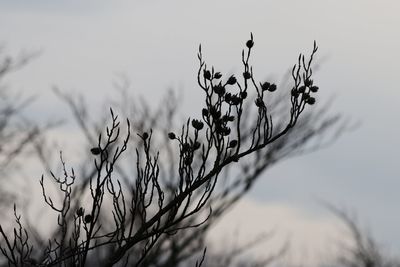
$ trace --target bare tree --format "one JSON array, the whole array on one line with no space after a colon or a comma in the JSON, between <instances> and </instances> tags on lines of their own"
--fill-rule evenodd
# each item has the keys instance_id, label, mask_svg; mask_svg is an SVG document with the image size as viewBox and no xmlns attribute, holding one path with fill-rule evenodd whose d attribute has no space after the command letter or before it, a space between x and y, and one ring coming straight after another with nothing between
<instances>
[{"instance_id":1,"label":"bare tree","mask_svg":"<svg viewBox=\"0 0 400 267\"><path fill-rule=\"evenodd\" d=\"M58 92L71 108L90 145L92 165L86 164L78 173L67 167L61 153L62 175L51 174L54 183L58 185L62 201L56 201L47 192L44 177L40 180L45 202L57 215L57 224L48 237L41 236L31 227L26 231L15 207L14 214L17 225L12 235L7 234L1 227L0 232L4 240L0 250L10 266L36 265L41 266L129 265L142 266L177 266L186 262L194 254L203 251L205 234L214 222L248 191L262 172L277 161L318 147L322 141L318 138L332 129L340 130L338 116L327 116L326 111L317 113L306 112L307 107L315 103L315 94L319 89L313 82L312 65L317 48L315 41L310 58L300 55L291 72L293 82L288 95L272 100L278 86L270 82L257 83L249 60L254 43L252 35L242 53L243 74L240 80L234 76L224 78L221 72L206 66L200 46L198 55L199 67L197 77L199 86L206 96L201 119L187 119L179 131L170 132L176 113L174 98L170 98L153 113L146 104L139 107L132 118L131 103L121 101L119 107L127 116L126 125L122 127L118 116L110 108L111 118L91 126L84 104L67 95ZM132 127L130 121L134 121L136 135L131 135ZM98 134L105 123L109 125L102 134Z\"/></svg>"},{"instance_id":2,"label":"bare tree","mask_svg":"<svg viewBox=\"0 0 400 267\"><path fill-rule=\"evenodd\" d=\"M33 140L34 140L51 125L43 126L35 123L24 115L25 108L32 103L34 97L25 97L21 92L17 92L8 87L6 78L13 72L18 70L26 65L37 53L23 53L19 56L12 57L5 54L5 47L0 46L0 174L0 178L2 185L0 188L0 209L2 210L11 204L16 200L12 191L8 190L12 182L10 179L15 170L20 169L23 164L23 158L18 156L25 153ZM2 217L6 216L2 212Z\"/></svg>"},{"instance_id":3,"label":"bare tree","mask_svg":"<svg viewBox=\"0 0 400 267\"><path fill-rule=\"evenodd\" d=\"M337 261L340 266L357 267L396 267L400 266L400 261L388 255L377 242L375 238L366 230L362 229L361 225L357 222L357 218L349 213L330 204L325 203L329 210L340 219L348 232L348 238L347 242L342 242L339 244L341 249Z\"/></svg>"}]
</instances>

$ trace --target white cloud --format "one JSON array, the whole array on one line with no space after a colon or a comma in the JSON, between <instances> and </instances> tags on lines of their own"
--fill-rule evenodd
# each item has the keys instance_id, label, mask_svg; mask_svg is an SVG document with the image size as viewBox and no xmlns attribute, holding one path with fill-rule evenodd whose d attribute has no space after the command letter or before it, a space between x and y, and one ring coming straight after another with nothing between
<instances>
[{"instance_id":1,"label":"white cloud","mask_svg":"<svg viewBox=\"0 0 400 267\"><path fill-rule=\"evenodd\" d=\"M273 233L272 237L261 243L250 251L255 257L267 256L272 253L277 251L284 246L286 242L290 242L289 250L283 261L293 264L307 266L316 266L320 263L334 258L338 248L338 240L343 239L343 232L337 219L327 213L324 215L313 215L305 210L284 204L280 203L264 203L258 202L248 197L244 197L233 209L226 214L223 218L211 231L208 236L209 240L218 248L223 244L224 249L229 250L231 246L245 244L265 233Z\"/></svg>"}]
</instances>

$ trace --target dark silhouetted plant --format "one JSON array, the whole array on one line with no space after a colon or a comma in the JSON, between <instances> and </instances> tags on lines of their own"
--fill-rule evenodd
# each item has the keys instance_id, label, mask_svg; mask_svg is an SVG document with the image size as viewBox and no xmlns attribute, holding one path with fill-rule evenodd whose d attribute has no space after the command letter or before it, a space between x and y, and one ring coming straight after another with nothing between
<instances>
[{"instance_id":1,"label":"dark silhouetted plant","mask_svg":"<svg viewBox=\"0 0 400 267\"><path fill-rule=\"evenodd\" d=\"M56 91L70 106L89 144L86 151L91 160L78 173L67 167L61 153L60 157L63 171L61 175L51 174L52 180L58 187L61 200L56 200L47 191L44 176L40 181L45 202L57 215L57 226L49 229L49 236L41 236L32 226L26 231L15 207L14 214L17 224L11 236L0 228L0 233L4 240L0 249L9 266L125 266L177 266L191 260L194 255L199 254L197 265L202 264L205 235L212 224L247 192L263 171L279 160L319 147L319 142L309 145L311 141L333 129L340 131L338 116L325 116L326 110L316 113L306 112L307 108L316 102L315 95L318 89L313 80L312 65L317 48L315 42L309 59L301 54L291 72L293 82L287 95L281 92L281 96L274 97L280 90L275 83L257 81L250 63L250 57L254 44L253 35L242 52L243 73L241 77L226 76L205 64L200 46L198 54L199 66L197 77L198 84L205 96L204 106L199 117L186 120L180 130L173 130L177 101L170 97L153 114L143 102L140 110L132 110L133 104L125 94L117 107L129 118L123 126L115 112L110 108L111 120L103 120L91 127L83 102L76 102L73 97ZM47 158L41 157L45 165ZM130 134L134 128L137 134ZM101 130L107 122L106 130Z\"/></svg>"},{"instance_id":2,"label":"dark silhouetted plant","mask_svg":"<svg viewBox=\"0 0 400 267\"><path fill-rule=\"evenodd\" d=\"M24 97L21 92L17 92L8 87L7 77L14 72L25 66L37 53L26 53L16 57L13 57L5 55L5 47L0 46L0 180L1 184L0 189L0 224L5 216L4 212L7 208L12 207L12 203L16 200L16 192L12 188L14 185L11 179L14 174L24 165L24 160L21 156L27 152L33 141L37 139L46 129L50 128L53 124L41 125L33 123L24 113L26 109L33 101L33 97Z\"/></svg>"},{"instance_id":3,"label":"dark silhouetted plant","mask_svg":"<svg viewBox=\"0 0 400 267\"><path fill-rule=\"evenodd\" d=\"M330 204L326 204L329 210L338 217L348 231L347 236L347 242L341 242L340 245L339 255L337 261L338 265L342 266L355 267L400 267L400 259L390 256L377 242L370 233L362 229L355 216Z\"/></svg>"}]
</instances>

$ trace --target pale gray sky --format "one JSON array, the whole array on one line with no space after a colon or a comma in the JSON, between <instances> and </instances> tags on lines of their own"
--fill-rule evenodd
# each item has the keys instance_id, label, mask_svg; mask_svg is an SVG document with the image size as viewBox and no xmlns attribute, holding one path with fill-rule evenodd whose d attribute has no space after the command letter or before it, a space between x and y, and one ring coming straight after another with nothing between
<instances>
[{"instance_id":1,"label":"pale gray sky","mask_svg":"<svg viewBox=\"0 0 400 267\"><path fill-rule=\"evenodd\" d=\"M398 80L400 56L400 2L393 0L333 0L227 1L185 1L181 0L155 1L25 1L2 0L0 6L0 41L4 43L9 53L14 54L22 50L41 50L42 54L24 69L9 77L8 83L16 89L41 95L37 103L31 107L31 112L39 117L48 118L63 116L67 113L54 99L50 89L52 85L83 93L92 99L93 105L112 93L112 81L122 72L131 80L134 92L149 98L162 96L169 87L181 89L184 95L183 113L197 114L200 106L201 92L196 85L197 60L196 55L198 44L202 42L205 59L223 72L241 72L240 52L251 31L255 35L253 65L260 80L268 76L279 77L294 64L299 52L309 52L315 39L320 46L319 57L326 57L315 79L321 88L318 100L336 96L333 109L363 123L356 131L347 134L329 148L303 157L282 162L269 171L252 191L249 197L261 203L283 203L301 210L325 216L316 199L321 198L333 203L356 210L361 220L365 221L381 242L400 250L400 215L398 211L400 181L397 151L400 146L400 126L398 121L400 90Z\"/></svg>"}]
</instances>

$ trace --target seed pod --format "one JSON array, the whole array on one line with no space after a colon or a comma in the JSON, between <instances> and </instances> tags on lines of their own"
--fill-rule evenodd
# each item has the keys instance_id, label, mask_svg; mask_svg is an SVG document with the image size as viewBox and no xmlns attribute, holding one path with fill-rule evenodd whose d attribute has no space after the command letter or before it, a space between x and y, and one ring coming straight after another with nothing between
<instances>
[{"instance_id":1,"label":"seed pod","mask_svg":"<svg viewBox=\"0 0 400 267\"><path fill-rule=\"evenodd\" d=\"M192 126L197 130L201 130L204 126L203 122L202 122L198 120L193 119L192 122Z\"/></svg>"},{"instance_id":2,"label":"seed pod","mask_svg":"<svg viewBox=\"0 0 400 267\"><path fill-rule=\"evenodd\" d=\"M77 216L80 217L84 215L84 210L81 206L76 212Z\"/></svg>"},{"instance_id":3,"label":"seed pod","mask_svg":"<svg viewBox=\"0 0 400 267\"><path fill-rule=\"evenodd\" d=\"M101 148L97 147L95 147L90 150L93 155L99 155L101 152L102 151Z\"/></svg>"},{"instance_id":4,"label":"seed pod","mask_svg":"<svg viewBox=\"0 0 400 267\"><path fill-rule=\"evenodd\" d=\"M235 77L233 76L234 75L230 76L226 83L230 85L232 85L236 84L237 81Z\"/></svg>"},{"instance_id":5,"label":"seed pod","mask_svg":"<svg viewBox=\"0 0 400 267\"><path fill-rule=\"evenodd\" d=\"M240 96L242 99L246 99L247 97L247 93L248 92L244 91L240 93Z\"/></svg>"},{"instance_id":6,"label":"seed pod","mask_svg":"<svg viewBox=\"0 0 400 267\"><path fill-rule=\"evenodd\" d=\"M236 105L240 104L241 100L238 96L234 95L233 95L231 99L231 103L232 105Z\"/></svg>"},{"instance_id":7,"label":"seed pod","mask_svg":"<svg viewBox=\"0 0 400 267\"><path fill-rule=\"evenodd\" d=\"M232 140L231 142L230 140L229 147L229 148L233 148L236 147L237 143L238 145L238 141L236 140Z\"/></svg>"},{"instance_id":8,"label":"seed pod","mask_svg":"<svg viewBox=\"0 0 400 267\"><path fill-rule=\"evenodd\" d=\"M306 101L307 104L311 105L315 104L316 100L314 97L309 97Z\"/></svg>"},{"instance_id":9,"label":"seed pod","mask_svg":"<svg viewBox=\"0 0 400 267\"><path fill-rule=\"evenodd\" d=\"M217 95L222 96L225 92L225 87L220 84L218 85L216 85L213 90L214 90L214 91Z\"/></svg>"},{"instance_id":10,"label":"seed pod","mask_svg":"<svg viewBox=\"0 0 400 267\"><path fill-rule=\"evenodd\" d=\"M307 79L304 81L304 85L308 87L311 87L313 84L313 80L311 79Z\"/></svg>"},{"instance_id":11,"label":"seed pod","mask_svg":"<svg viewBox=\"0 0 400 267\"><path fill-rule=\"evenodd\" d=\"M304 93L306 89L306 86L302 85L304 86L300 86L298 89L299 94L300 93Z\"/></svg>"},{"instance_id":12,"label":"seed pod","mask_svg":"<svg viewBox=\"0 0 400 267\"><path fill-rule=\"evenodd\" d=\"M168 133L168 135L169 139L173 140L177 138L176 137L174 133L172 132Z\"/></svg>"},{"instance_id":13,"label":"seed pod","mask_svg":"<svg viewBox=\"0 0 400 267\"><path fill-rule=\"evenodd\" d=\"M271 84L268 82L263 82L265 83L261 84L261 87L263 91L264 91L268 90Z\"/></svg>"},{"instance_id":14,"label":"seed pod","mask_svg":"<svg viewBox=\"0 0 400 267\"><path fill-rule=\"evenodd\" d=\"M250 79L251 78L251 74L247 71L243 73L243 77L246 79Z\"/></svg>"},{"instance_id":15,"label":"seed pod","mask_svg":"<svg viewBox=\"0 0 400 267\"><path fill-rule=\"evenodd\" d=\"M259 97L255 100L256 107L257 106L258 107L262 107L264 104L263 100Z\"/></svg>"},{"instance_id":16,"label":"seed pod","mask_svg":"<svg viewBox=\"0 0 400 267\"><path fill-rule=\"evenodd\" d=\"M91 222L93 218L91 217L93 216L89 214L84 217L84 222L86 223L90 223Z\"/></svg>"},{"instance_id":17,"label":"seed pod","mask_svg":"<svg viewBox=\"0 0 400 267\"><path fill-rule=\"evenodd\" d=\"M207 109L203 108L202 111L202 115L205 117L207 117L209 113Z\"/></svg>"},{"instance_id":18,"label":"seed pod","mask_svg":"<svg viewBox=\"0 0 400 267\"><path fill-rule=\"evenodd\" d=\"M246 43L246 45L249 49L253 47L254 43L254 41L252 40L248 40Z\"/></svg>"},{"instance_id":19,"label":"seed pod","mask_svg":"<svg viewBox=\"0 0 400 267\"><path fill-rule=\"evenodd\" d=\"M222 76L223 75L219 72L215 72L217 73L214 73L214 78L216 79L220 79Z\"/></svg>"},{"instance_id":20,"label":"seed pod","mask_svg":"<svg viewBox=\"0 0 400 267\"><path fill-rule=\"evenodd\" d=\"M317 86L311 86L310 89L311 92L316 93L319 89L319 87Z\"/></svg>"},{"instance_id":21,"label":"seed pod","mask_svg":"<svg viewBox=\"0 0 400 267\"><path fill-rule=\"evenodd\" d=\"M210 112L210 113L214 119L219 119L221 116L221 111L217 110L215 107L211 107Z\"/></svg>"},{"instance_id":22,"label":"seed pod","mask_svg":"<svg viewBox=\"0 0 400 267\"><path fill-rule=\"evenodd\" d=\"M229 103L231 102L232 94L230 93L226 93L225 96L225 100L228 104Z\"/></svg>"},{"instance_id":23,"label":"seed pod","mask_svg":"<svg viewBox=\"0 0 400 267\"><path fill-rule=\"evenodd\" d=\"M274 84L271 84L268 89L269 92L274 92L277 88L278 87Z\"/></svg>"},{"instance_id":24,"label":"seed pod","mask_svg":"<svg viewBox=\"0 0 400 267\"><path fill-rule=\"evenodd\" d=\"M150 135L146 132L144 132L142 136L145 141L149 136Z\"/></svg>"},{"instance_id":25,"label":"seed pod","mask_svg":"<svg viewBox=\"0 0 400 267\"><path fill-rule=\"evenodd\" d=\"M205 79L210 80L211 80L211 72L208 70L204 70L203 75Z\"/></svg>"},{"instance_id":26,"label":"seed pod","mask_svg":"<svg viewBox=\"0 0 400 267\"><path fill-rule=\"evenodd\" d=\"M231 129L228 127L224 127L223 130L222 134L225 136L229 135L231 133Z\"/></svg>"}]
</instances>

